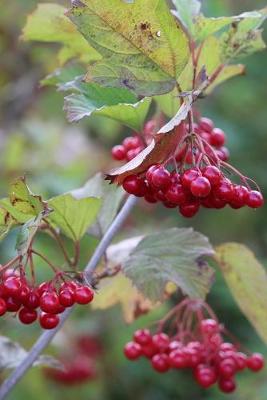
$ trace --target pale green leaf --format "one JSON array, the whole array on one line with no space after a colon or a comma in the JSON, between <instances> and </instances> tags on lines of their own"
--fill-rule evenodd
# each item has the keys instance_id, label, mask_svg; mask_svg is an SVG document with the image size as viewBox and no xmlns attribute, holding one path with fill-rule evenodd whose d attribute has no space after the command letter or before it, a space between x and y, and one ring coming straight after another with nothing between
<instances>
[{"instance_id":1,"label":"pale green leaf","mask_svg":"<svg viewBox=\"0 0 267 400\"><path fill-rule=\"evenodd\" d=\"M245 73L245 69L244 65L240 64L235 64L237 65L228 65L224 67L222 71L214 81L208 88L206 91L207 94L211 93L217 86L229 79L236 76L241 75Z\"/></svg>"},{"instance_id":2,"label":"pale green leaf","mask_svg":"<svg viewBox=\"0 0 267 400\"><path fill-rule=\"evenodd\" d=\"M165 93L171 90L188 60L189 56L188 40L180 25L176 23L167 5L165 0L137 0L128 5L120 0L85 0L81 3L77 3L67 15L75 24L87 40L102 56L102 60L90 66L87 76L87 81L93 81L105 86L123 87L145 96Z\"/></svg>"},{"instance_id":3,"label":"pale green leaf","mask_svg":"<svg viewBox=\"0 0 267 400\"><path fill-rule=\"evenodd\" d=\"M174 228L169 230L147 236L140 242L123 265L123 271L132 281L137 288L147 297L155 301L162 298L167 283L171 282L178 286L182 290L184 294L194 298L204 298L209 290L213 280L213 270L206 263L203 259L204 256L211 256L213 252L212 248L207 238L201 234L190 229L180 229Z\"/></svg>"},{"instance_id":4,"label":"pale green leaf","mask_svg":"<svg viewBox=\"0 0 267 400\"><path fill-rule=\"evenodd\" d=\"M176 88L175 87L172 91L166 94L153 97L160 109L167 117L172 118L180 107L180 98L178 94L178 92Z\"/></svg>"},{"instance_id":5,"label":"pale green leaf","mask_svg":"<svg viewBox=\"0 0 267 400\"><path fill-rule=\"evenodd\" d=\"M34 12L28 17L26 25L23 30L23 40L31 40L43 42L54 42L62 44L63 47L59 54L59 59L62 64L72 58L79 58L86 63L100 59L102 57L89 44L65 15L66 9L61 5L50 3L46 3L42 4L39 4Z\"/></svg>"},{"instance_id":6,"label":"pale green leaf","mask_svg":"<svg viewBox=\"0 0 267 400\"><path fill-rule=\"evenodd\" d=\"M267 322L266 315L267 293L267 275L265 270L253 254L246 246L235 243L227 243L218 247L216 253L216 259L221 269L227 284L234 298L242 311L254 327L262 339L267 343Z\"/></svg>"},{"instance_id":7,"label":"pale green leaf","mask_svg":"<svg viewBox=\"0 0 267 400\"><path fill-rule=\"evenodd\" d=\"M48 201L49 207L53 210L48 219L51 223L60 229L63 234L75 241L79 241L84 235L88 229L95 221L101 206L101 199L91 197L80 199L76 199L69 193L52 198Z\"/></svg>"},{"instance_id":8,"label":"pale green leaf","mask_svg":"<svg viewBox=\"0 0 267 400\"><path fill-rule=\"evenodd\" d=\"M111 223L115 217L118 211L120 204L125 193L122 188L115 185L111 185L105 180L101 173L98 173L92 178L81 188L74 190L71 192L74 198L81 199L87 197L96 197L102 199L102 205L100 210L97 216L97 220L95 224L91 227L90 231L94 233L98 236L102 236L106 231Z\"/></svg>"}]
</instances>

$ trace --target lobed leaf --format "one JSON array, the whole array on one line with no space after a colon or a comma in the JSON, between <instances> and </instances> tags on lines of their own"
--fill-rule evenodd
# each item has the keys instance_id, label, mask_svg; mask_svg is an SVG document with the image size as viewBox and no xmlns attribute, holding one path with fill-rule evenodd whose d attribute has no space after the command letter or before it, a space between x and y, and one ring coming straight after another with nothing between
<instances>
[{"instance_id":1,"label":"lobed leaf","mask_svg":"<svg viewBox=\"0 0 267 400\"><path fill-rule=\"evenodd\" d=\"M213 270L203 261L203 257L213 255L213 250L207 238L201 234L190 229L182 229L175 228L165 231L147 236L140 242L123 264L123 271L132 281L137 288L147 297L153 301L160 300L164 294L167 282L172 282L182 290L184 294L194 298L204 298L210 289L213 279Z\"/></svg>"},{"instance_id":2,"label":"lobed leaf","mask_svg":"<svg viewBox=\"0 0 267 400\"><path fill-rule=\"evenodd\" d=\"M86 39L102 56L102 60L96 62L90 66L86 79L91 82L93 81L104 86L121 87L129 89L139 95L149 96L168 92L173 88L189 57L188 40L179 23L176 23L167 5L165 0L136 0L132 3L128 4L119 0L84 0L73 2L73 7L68 13L69 17Z\"/></svg>"},{"instance_id":3,"label":"lobed leaf","mask_svg":"<svg viewBox=\"0 0 267 400\"><path fill-rule=\"evenodd\" d=\"M253 254L246 246L236 243L226 243L216 248L216 259L220 267L229 288L235 300L244 314L252 324L262 339L267 343L267 324L266 315L267 293L267 276L266 271Z\"/></svg>"}]
</instances>

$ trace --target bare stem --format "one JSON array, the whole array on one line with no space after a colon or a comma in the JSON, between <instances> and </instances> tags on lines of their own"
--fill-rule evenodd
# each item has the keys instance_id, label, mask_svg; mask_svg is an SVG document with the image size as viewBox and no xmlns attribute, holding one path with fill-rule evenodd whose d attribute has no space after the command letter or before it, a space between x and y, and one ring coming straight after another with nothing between
<instances>
[{"instance_id":1,"label":"bare stem","mask_svg":"<svg viewBox=\"0 0 267 400\"><path fill-rule=\"evenodd\" d=\"M59 325L54 329L49 331L45 331L39 338L33 346L25 358L3 383L0 388L0 400L5 399L14 386L18 383L33 364L42 352L48 345L72 312L73 307L66 310L61 316ZM96 249L85 270L87 281L90 281L93 273L97 267L101 258L112 240L121 227L135 205L137 201L137 197L131 196L127 200L124 205L103 237Z\"/></svg>"}]
</instances>

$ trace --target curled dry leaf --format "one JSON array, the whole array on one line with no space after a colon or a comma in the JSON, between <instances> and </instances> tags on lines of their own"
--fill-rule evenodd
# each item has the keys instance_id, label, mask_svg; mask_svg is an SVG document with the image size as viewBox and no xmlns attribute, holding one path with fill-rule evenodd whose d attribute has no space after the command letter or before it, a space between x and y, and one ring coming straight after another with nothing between
<instances>
[{"instance_id":1,"label":"curled dry leaf","mask_svg":"<svg viewBox=\"0 0 267 400\"><path fill-rule=\"evenodd\" d=\"M188 98L185 98L183 103L174 117L155 134L151 143L132 160L121 167L114 169L107 175L107 179L114 183L121 184L126 177L133 174L140 174L147 170L151 165L155 164L162 163L172 156L183 139L185 134L183 122L186 118L192 106L193 101L192 96L188 96Z\"/></svg>"}]
</instances>

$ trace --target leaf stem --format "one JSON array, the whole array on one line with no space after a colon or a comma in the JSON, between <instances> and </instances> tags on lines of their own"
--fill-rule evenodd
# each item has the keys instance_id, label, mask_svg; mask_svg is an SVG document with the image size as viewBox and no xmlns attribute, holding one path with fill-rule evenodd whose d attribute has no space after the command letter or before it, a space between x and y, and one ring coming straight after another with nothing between
<instances>
[{"instance_id":1,"label":"leaf stem","mask_svg":"<svg viewBox=\"0 0 267 400\"><path fill-rule=\"evenodd\" d=\"M48 345L72 312L73 307L66 310L61 316L59 325L54 329L49 331L45 331L39 338L33 346L25 358L3 383L0 388L0 400L4 400L15 385L19 382L41 353ZM137 198L130 195L124 205L103 237L86 267L85 270L87 280L90 281L93 273L97 267L99 262L110 243L121 227L137 202Z\"/></svg>"}]
</instances>

